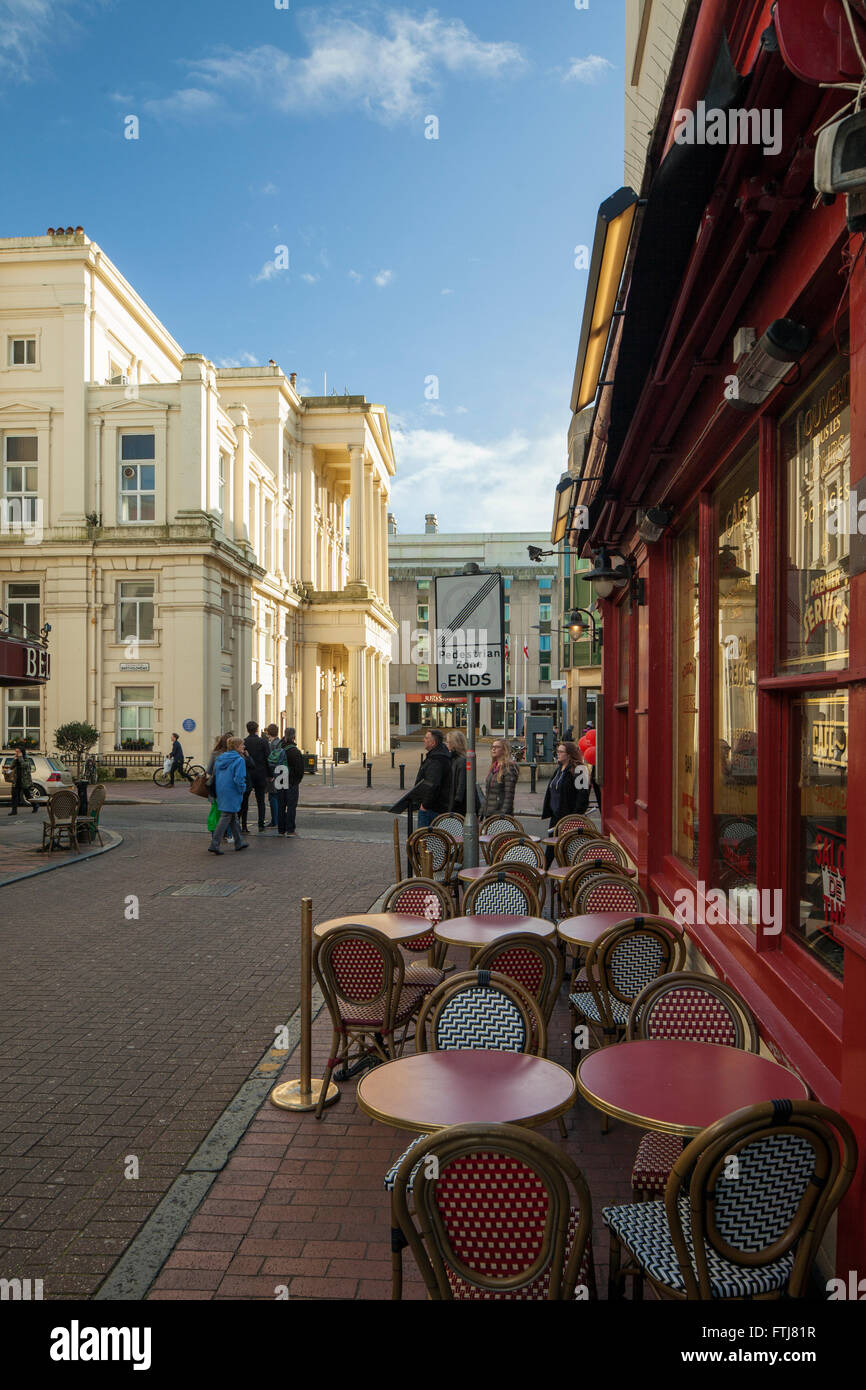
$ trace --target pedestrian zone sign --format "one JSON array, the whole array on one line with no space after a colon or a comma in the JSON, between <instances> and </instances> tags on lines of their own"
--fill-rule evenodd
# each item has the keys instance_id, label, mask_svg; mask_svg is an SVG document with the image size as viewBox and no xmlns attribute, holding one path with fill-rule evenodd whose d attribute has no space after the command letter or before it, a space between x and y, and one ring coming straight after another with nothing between
<instances>
[{"instance_id":1,"label":"pedestrian zone sign","mask_svg":"<svg viewBox=\"0 0 866 1390\"><path fill-rule=\"evenodd\" d=\"M498 572L440 577L434 580L436 609L435 654L438 692L442 694L458 694L470 691L487 694L503 694L505 689L504 670L504 593L502 575Z\"/></svg>"}]
</instances>

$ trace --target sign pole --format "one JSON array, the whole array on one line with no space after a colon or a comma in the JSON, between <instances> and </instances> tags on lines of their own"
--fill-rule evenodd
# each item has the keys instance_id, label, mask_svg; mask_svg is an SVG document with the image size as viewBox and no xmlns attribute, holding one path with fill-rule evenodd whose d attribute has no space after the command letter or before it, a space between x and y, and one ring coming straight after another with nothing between
<instances>
[{"instance_id":1,"label":"sign pole","mask_svg":"<svg viewBox=\"0 0 866 1390\"><path fill-rule=\"evenodd\" d=\"M479 828L476 807L476 721L475 694L470 692L467 696L467 747L466 770L466 809L464 817L463 864L464 868L473 868L478 866L478 834Z\"/></svg>"}]
</instances>

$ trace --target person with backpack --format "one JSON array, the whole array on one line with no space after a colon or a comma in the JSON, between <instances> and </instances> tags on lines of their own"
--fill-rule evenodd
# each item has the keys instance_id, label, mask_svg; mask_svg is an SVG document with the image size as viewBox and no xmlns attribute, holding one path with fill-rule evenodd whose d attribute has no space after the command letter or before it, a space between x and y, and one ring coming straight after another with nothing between
<instances>
[{"instance_id":1,"label":"person with backpack","mask_svg":"<svg viewBox=\"0 0 866 1390\"><path fill-rule=\"evenodd\" d=\"M295 728L288 728L284 737L268 755L269 768L272 773L278 811L277 830L279 836L294 836L296 831L296 813L299 796L299 787L305 771L303 758L295 742Z\"/></svg>"},{"instance_id":2,"label":"person with backpack","mask_svg":"<svg viewBox=\"0 0 866 1390\"><path fill-rule=\"evenodd\" d=\"M241 816L243 828L247 830L247 817L250 791L255 795L258 813L258 830L262 833L265 829L265 797L269 774L268 756L270 751L270 743L258 734L258 724L254 721L249 721L246 726L247 736L243 743L249 762L250 777L249 786L243 801Z\"/></svg>"},{"instance_id":3,"label":"person with backpack","mask_svg":"<svg viewBox=\"0 0 866 1390\"><path fill-rule=\"evenodd\" d=\"M273 766L270 759L270 754L275 752L280 747L281 743L278 726L272 723L267 726L265 733L269 745L267 793L271 820L267 823L266 828L276 828L278 820L278 798L273 779Z\"/></svg>"}]
</instances>

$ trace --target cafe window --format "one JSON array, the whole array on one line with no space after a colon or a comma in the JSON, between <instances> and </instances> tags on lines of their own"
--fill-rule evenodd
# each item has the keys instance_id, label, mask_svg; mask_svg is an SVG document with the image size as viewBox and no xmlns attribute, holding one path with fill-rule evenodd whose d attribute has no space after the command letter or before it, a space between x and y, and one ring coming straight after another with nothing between
<instances>
[{"instance_id":1,"label":"cafe window","mask_svg":"<svg viewBox=\"0 0 866 1390\"><path fill-rule=\"evenodd\" d=\"M779 673L800 674L845 669L849 661L849 584L848 579L850 476L849 368L843 360L834 360L780 423L779 460L786 486L787 532Z\"/></svg>"},{"instance_id":2,"label":"cafe window","mask_svg":"<svg viewBox=\"0 0 866 1390\"><path fill-rule=\"evenodd\" d=\"M794 701L795 744L798 778L794 816L794 896L797 909L792 935L837 976L843 973L843 949L837 931L846 921L847 784L848 693L813 691Z\"/></svg>"},{"instance_id":3,"label":"cafe window","mask_svg":"<svg viewBox=\"0 0 866 1390\"><path fill-rule=\"evenodd\" d=\"M757 738L758 538L759 512L758 483L758 452L755 448L739 466L727 474L713 497L716 546L715 605L717 616L717 643L714 680L715 749L714 786L714 883L726 891L742 889L749 896L756 886L758 745Z\"/></svg>"},{"instance_id":4,"label":"cafe window","mask_svg":"<svg viewBox=\"0 0 866 1390\"><path fill-rule=\"evenodd\" d=\"M696 516L675 542L675 608L674 671L676 756L673 843L674 852L691 866L696 866L698 857L698 747L699 733L698 702L700 653L698 599L699 587L698 522Z\"/></svg>"},{"instance_id":5,"label":"cafe window","mask_svg":"<svg viewBox=\"0 0 866 1390\"><path fill-rule=\"evenodd\" d=\"M145 750L153 748L154 706L154 687L124 687L117 690L117 725L116 746L121 749Z\"/></svg>"}]
</instances>

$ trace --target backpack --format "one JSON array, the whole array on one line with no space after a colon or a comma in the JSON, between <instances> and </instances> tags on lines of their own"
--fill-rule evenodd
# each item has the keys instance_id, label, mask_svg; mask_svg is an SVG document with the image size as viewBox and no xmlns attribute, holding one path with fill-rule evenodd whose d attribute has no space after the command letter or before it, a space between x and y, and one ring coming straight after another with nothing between
<instances>
[{"instance_id":1,"label":"backpack","mask_svg":"<svg viewBox=\"0 0 866 1390\"><path fill-rule=\"evenodd\" d=\"M282 746L279 746L268 753L267 759L269 767L274 768L278 766L287 764L286 751Z\"/></svg>"}]
</instances>

